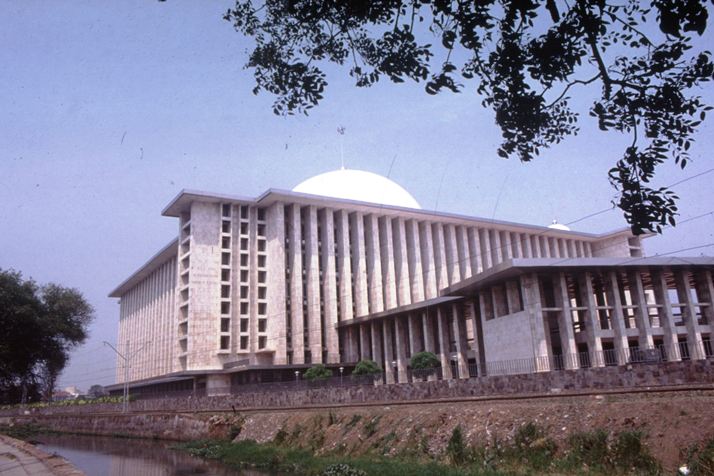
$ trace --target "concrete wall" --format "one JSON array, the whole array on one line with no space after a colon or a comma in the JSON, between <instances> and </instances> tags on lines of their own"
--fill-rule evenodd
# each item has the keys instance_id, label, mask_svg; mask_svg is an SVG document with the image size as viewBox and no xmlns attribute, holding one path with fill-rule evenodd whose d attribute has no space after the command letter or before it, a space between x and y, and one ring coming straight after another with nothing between
<instances>
[{"instance_id":1,"label":"concrete wall","mask_svg":"<svg viewBox=\"0 0 714 476\"><path fill-rule=\"evenodd\" d=\"M492 319L483 322L483 337L486 357L486 361L502 361L518 359L531 359L535 356L530 331L529 315L524 311Z\"/></svg>"}]
</instances>

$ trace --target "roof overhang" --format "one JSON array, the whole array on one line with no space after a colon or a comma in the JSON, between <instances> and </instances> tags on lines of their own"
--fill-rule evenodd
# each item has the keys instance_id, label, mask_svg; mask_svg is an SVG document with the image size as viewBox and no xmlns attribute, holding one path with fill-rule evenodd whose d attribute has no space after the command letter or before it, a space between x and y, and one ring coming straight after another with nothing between
<instances>
[{"instance_id":1,"label":"roof overhang","mask_svg":"<svg viewBox=\"0 0 714 476\"><path fill-rule=\"evenodd\" d=\"M168 260L176 256L178 252L178 237L169 243L153 256L143 265L108 295L110 297L120 298L124 294Z\"/></svg>"},{"instance_id":2,"label":"roof overhang","mask_svg":"<svg viewBox=\"0 0 714 476\"><path fill-rule=\"evenodd\" d=\"M460 300L461 298L457 296L443 296L438 298L428 299L420 302L402 306L384 311L367 315L352 319L339 322L336 327L340 328L374 321L410 313L421 310L427 310L428 308Z\"/></svg>"},{"instance_id":3,"label":"roof overhang","mask_svg":"<svg viewBox=\"0 0 714 476\"><path fill-rule=\"evenodd\" d=\"M484 286L528 273L580 270L600 271L612 268L623 269L650 269L654 267L667 269L680 268L688 269L706 267L714 267L714 257L599 257L597 258L572 258L568 259L548 258L522 259L511 259L503 262L483 272L443 289L440 293L443 296L459 296L472 295Z\"/></svg>"}]
</instances>

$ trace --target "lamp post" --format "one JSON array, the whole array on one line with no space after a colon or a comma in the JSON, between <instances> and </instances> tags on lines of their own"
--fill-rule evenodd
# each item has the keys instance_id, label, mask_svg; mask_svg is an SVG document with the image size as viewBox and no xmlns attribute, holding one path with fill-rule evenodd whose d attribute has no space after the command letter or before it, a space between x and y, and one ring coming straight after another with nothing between
<instances>
[{"instance_id":1,"label":"lamp post","mask_svg":"<svg viewBox=\"0 0 714 476\"><path fill-rule=\"evenodd\" d=\"M103 344L110 347L124 362L124 370L123 393L123 413L128 413L128 407L129 387L128 383L129 379L129 372L130 358L141 350L143 346L135 350L133 354L128 353L129 345L128 340L126 344L127 351L125 356L118 351L113 345L106 341L103 341Z\"/></svg>"},{"instance_id":2,"label":"lamp post","mask_svg":"<svg viewBox=\"0 0 714 476\"><path fill-rule=\"evenodd\" d=\"M343 382L343 375L344 367L340 366L342 367L339 367L340 379L340 386L342 386Z\"/></svg>"},{"instance_id":3,"label":"lamp post","mask_svg":"<svg viewBox=\"0 0 714 476\"><path fill-rule=\"evenodd\" d=\"M297 384L298 386L299 381L299 377L300 373L299 371L295 371L296 386Z\"/></svg>"}]
</instances>

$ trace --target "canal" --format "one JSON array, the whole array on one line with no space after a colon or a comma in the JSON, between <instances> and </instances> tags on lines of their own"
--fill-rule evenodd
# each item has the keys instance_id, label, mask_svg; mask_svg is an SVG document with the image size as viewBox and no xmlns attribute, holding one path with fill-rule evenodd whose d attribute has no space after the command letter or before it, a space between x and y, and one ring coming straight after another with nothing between
<instances>
[{"instance_id":1,"label":"canal","mask_svg":"<svg viewBox=\"0 0 714 476\"><path fill-rule=\"evenodd\" d=\"M206 461L170 447L176 443L151 440L64 434L34 435L34 443L45 452L60 454L88 476L179 476L190 475L241 476L263 476L269 473L245 469L239 471L216 462Z\"/></svg>"}]
</instances>

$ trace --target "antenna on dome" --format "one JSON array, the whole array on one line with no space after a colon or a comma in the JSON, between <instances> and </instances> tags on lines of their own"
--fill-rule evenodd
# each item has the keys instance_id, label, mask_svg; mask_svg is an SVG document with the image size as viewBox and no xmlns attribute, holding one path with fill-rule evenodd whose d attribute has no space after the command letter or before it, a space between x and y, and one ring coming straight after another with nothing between
<instances>
[{"instance_id":1,"label":"antenna on dome","mask_svg":"<svg viewBox=\"0 0 714 476\"><path fill-rule=\"evenodd\" d=\"M340 136L340 142L341 164L341 170L345 169L344 163L343 142L343 137L345 133L345 127L341 125L337 127L337 131Z\"/></svg>"}]
</instances>

